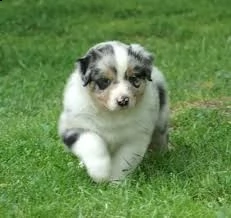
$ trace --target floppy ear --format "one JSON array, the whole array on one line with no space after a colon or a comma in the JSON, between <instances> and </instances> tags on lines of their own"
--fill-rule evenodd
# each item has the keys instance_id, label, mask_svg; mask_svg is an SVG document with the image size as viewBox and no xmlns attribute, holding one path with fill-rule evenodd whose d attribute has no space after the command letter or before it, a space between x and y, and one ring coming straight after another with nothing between
<instances>
[{"instance_id":1,"label":"floppy ear","mask_svg":"<svg viewBox=\"0 0 231 218\"><path fill-rule=\"evenodd\" d=\"M83 75L85 75L89 65L90 60L90 56L87 56L77 59L77 64L78 62L80 66L80 70Z\"/></svg>"},{"instance_id":2,"label":"floppy ear","mask_svg":"<svg viewBox=\"0 0 231 218\"><path fill-rule=\"evenodd\" d=\"M128 53L133 56L140 61L142 61L146 64L152 65L150 64L152 64L154 60L154 56L143 47L141 45L137 44L132 44L129 46Z\"/></svg>"},{"instance_id":3,"label":"floppy ear","mask_svg":"<svg viewBox=\"0 0 231 218\"><path fill-rule=\"evenodd\" d=\"M91 73L92 72L88 71L90 64L94 63L95 61L101 57L101 55L100 51L93 49L90 51L89 51L87 55L81 58L77 59L77 63L79 64L82 78L83 82L83 86L87 86L87 84L91 82Z\"/></svg>"},{"instance_id":4,"label":"floppy ear","mask_svg":"<svg viewBox=\"0 0 231 218\"><path fill-rule=\"evenodd\" d=\"M86 86L90 81L90 75L87 75L86 73L88 69L90 61L91 56L90 58L90 56L87 56L77 59L77 63L79 64L81 74L83 82L83 86Z\"/></svg>"}]
</instances>

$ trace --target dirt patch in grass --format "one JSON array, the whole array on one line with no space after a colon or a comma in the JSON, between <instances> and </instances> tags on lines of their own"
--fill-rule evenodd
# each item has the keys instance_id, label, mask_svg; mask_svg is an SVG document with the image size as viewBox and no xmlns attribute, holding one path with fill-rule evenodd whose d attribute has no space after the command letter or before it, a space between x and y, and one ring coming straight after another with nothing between
<instances>
[{"instance_id":1,"label":"dirt patch in grass","mask_svg":"<svg viewBox=\"0 0 231 218\"><path fill-rule=\"evenodd\" d=\"M224 115L229 116L231 115L231 97L222 97L218 99L208 99L200 100L189 102L180 102L175 105L171 108L171 112L173 116L177 116L179 114L184 112L189 109L197 108L200 109L219 109Z\"/></svg>"}]
</instances>

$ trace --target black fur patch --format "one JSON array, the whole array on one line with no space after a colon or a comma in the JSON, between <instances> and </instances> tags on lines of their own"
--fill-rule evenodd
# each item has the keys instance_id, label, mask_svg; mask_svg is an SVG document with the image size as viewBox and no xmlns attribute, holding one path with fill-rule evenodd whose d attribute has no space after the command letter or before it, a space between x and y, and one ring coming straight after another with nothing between
<instances>
[{"instance_id":1,"label":"black fur patch","mask_svg":"<svg viewBox=\"0 0 231 218\"><path fill-rule=\"evenodd\" d=\"M160 85L157 86L159 96L160 110L161 110L166 103L166 91L164 87Z\"/></svg>"},{"instance_id":2,"label":"black fur patch","mask_svg":"<svg viewBox=\"0 0 231 218\"><path fill-rule=\"evenodd\" d=\"M137 73L142 74L150 81L152 81L151 76L152 68L152 64L153 58L150 53L150 55L144 50L139 50L137 51L132 48L132 46L131 45L128 49L128 56L130 56L132 65L134 66L135 65L134 69L136 72Z\"/></svg>"},{"instance_id":3,"label":"black fur patch","mask_svg":"<svg viewBox=\"0 0 231 218\"><path fill-rule=\"evenodd\" d=\"M93 68L95 68L95 63L106 55L113 55L114 53L113 47L110 45L101 45L99 46L91 49L86 55L86 56L79 59L77 61L80 65L80 70L82 75L83 85L83 86L87 86L92 80L92 75L90 74L98 74L96 71L98 70ZM116 69L114 68L111 69L116 73ZM93 71L91 70L94 69Z\"/></svg>"},{"instance_id":4,"label":"black fur patch","mask_svg":"<svg viewBox=\"0 0 231 218\"><path fill-rule=\"evenodd\" d=\"M90 58L89 54L88 56L83 57L79 59L77 59L77 63L78 61L80 65L80 68L81 72L84 76L86 72L90 61L91 56Z\"/></svg>"},{"instance_id":5,"label":"black fur patch","mask_svg":"<svg viewBox=\"0 0 231 218\"><path fill-rule=\"evenodd\" d=\"M65 145L69 148L71 148L74 143L78 140L80 136L85 130L80 128L75 129L67 130L65 134L64 132L62 139Z\"/></svg>"},{"instance_id":6,"label":"black fur patch","mask_svg":"<svg viewBox=\"0 0 231 218\"><path fill-rule=\"evenodd\" d=\"M143 60L143 56L141 54L134 51L133 51L131 47L129 47L128 50L128 56L132 56L133 57L140 62L144 61Z\"/></svg>"},{"instance_id":7,"label":"black fur patch","mask_svg":"<svg viewBox=\"0 0 231 218\"><path fill-rule=\"evenodd\" d=\"M109 44L101 46L94 48L103 54L112 55L114 54L114 50L112 45Z\"/></svg>"},{"instance_id":8,"label":"black fur patch","mask_svg":"<svg viewBox=\"0 0 231 218\"><path fill-rule=\"evenodd\" d=\"M138 65L134 67L135 75L140 78L144 78L145 80L145 78L150 81L152 81L151 76L151 69L149 67L145 66L138 66Z\"/></svg>"},{"instance_id":9,"label":"black fur patch","mask_svg":"<svg viewBox=\"0 0 231 218\"><path fill-rule=\"evenodd\" d=\"M150 55L146 55L146 53L142 53L141 51L138 52L134 50L133 49L131 46L128 49L128 56L130 56L134 58L139 62L145 65L152 65L153 57Z\"/></svg>"}]
</instances>

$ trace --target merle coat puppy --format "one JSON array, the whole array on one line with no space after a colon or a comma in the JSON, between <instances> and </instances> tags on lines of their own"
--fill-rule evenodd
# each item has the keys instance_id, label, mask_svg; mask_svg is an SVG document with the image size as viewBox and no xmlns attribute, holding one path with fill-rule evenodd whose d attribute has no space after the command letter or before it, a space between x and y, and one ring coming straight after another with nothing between
<instances>
[{"instance_id":1,"label":"merle coat puppy","mask_svg":"<svg viewBox=\"0 0 231 218\"><path fill-rule=\"evenodd\" d=\"M84 165L89 175L95 182L114 181L118 181L124 179L129 173L133 171L142 160L146 152L149 147L162 148L164 149L168 147L168 130L169 110L165 80L163 75L153 64L153 56L141 46L137 44L128 45L117 41L110 41L98 44L93 47L87 52L85 56L77 60L76 68L70 77L67 83L64 94L64 107L59 120L59 133L62 138L64 143L80 160Z\"/></svg>"}]
</instances>

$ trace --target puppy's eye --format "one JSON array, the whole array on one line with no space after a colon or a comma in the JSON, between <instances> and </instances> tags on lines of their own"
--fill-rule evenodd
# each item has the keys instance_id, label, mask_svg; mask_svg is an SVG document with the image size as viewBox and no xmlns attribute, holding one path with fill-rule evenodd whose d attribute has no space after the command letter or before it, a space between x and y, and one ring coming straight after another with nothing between
<instances>
[{"instance_id":1,"label":"puppy's eye","mask_svg":"<svg viewBox=\"0 0 231 218\"><path fill-rule=\"evenodd\" d=\"M109 79L105 78L101 78L97 80L96 79L96 83L99 89L102 90L106 89L110 84L111 82Z\"/></svg>"},{"instance_id":2,"label":"puppy's eye","mask_svg":"<svg viewBox=\"0 0 231 218\"><path fill-rule=\"evenodd\" d=\"M134 86L134 87L139 88L140 84L141 84L141 82L140 78L133 76L129 78L130 83Z\"/></svg>"}]
</instances>

